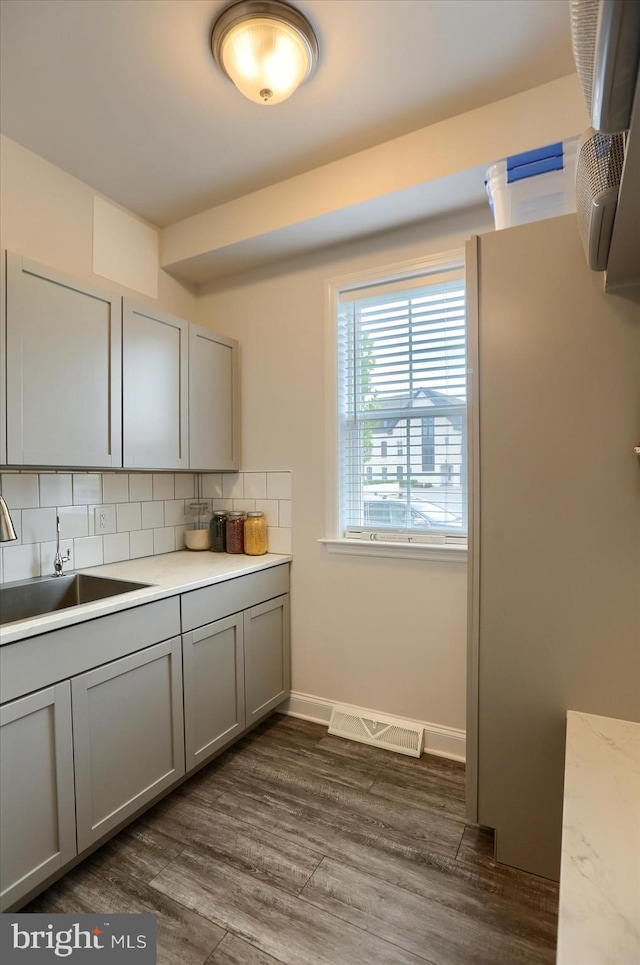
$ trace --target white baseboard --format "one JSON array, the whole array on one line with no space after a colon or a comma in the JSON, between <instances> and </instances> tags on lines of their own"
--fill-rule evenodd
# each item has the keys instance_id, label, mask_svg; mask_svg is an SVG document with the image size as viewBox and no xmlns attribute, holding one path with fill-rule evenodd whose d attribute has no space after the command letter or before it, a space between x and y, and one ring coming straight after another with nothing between
<instances>
[{"instance_id":1,"label":"white baseboard","mask_svg":"<svg viewBox=\"0 0 640 965\"><path fill-rule=\"evenodd\" d=\"M381 711L358 707L306 694L292 692L289 698L277 708L280 713L318 723L329 725L332 707L337 703L342 707L347 707L355 715L362 715L375 718L377 714L389 719L395 716ZM428 722L412 721L425 729L425 752L458 761L466 762L466 731Z\"/></svg>"}]
</instances>

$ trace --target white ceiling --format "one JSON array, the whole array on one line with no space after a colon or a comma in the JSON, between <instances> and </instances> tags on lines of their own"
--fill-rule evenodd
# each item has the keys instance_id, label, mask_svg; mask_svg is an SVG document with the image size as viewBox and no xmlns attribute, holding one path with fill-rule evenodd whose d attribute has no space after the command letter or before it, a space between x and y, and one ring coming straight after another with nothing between
<instances>
[{"instance_id":1,"label":"white ceiling","mask_svg":"<svg viewBox=\"0 0 640 965\"><path fill-rule=\"evenodd\" d=\"M214 66L209 44L212 24L228 0L0 0L1 54L0 118L1 132L157 225L164 225L408 132L572 73L568 0L294 0L298 8L312 21L320 43L318 72L288 102L269 108L246 101Z\"/></svg>"}]
</instances>

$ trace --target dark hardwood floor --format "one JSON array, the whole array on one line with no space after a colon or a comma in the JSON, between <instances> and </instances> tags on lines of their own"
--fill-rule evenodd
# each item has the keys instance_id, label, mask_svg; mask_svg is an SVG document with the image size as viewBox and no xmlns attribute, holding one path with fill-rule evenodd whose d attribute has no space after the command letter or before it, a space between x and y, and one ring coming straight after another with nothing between
<instances>
[{"instance_id":1,"label":"dark hardwood floor","mask_svg":"<svg viewBox=\"0 0 640 965\"><path fill-rule=\"evenodd\" d=\"M557 887L554 883L494 863L492 832L464 823L464 766L429 754L417 760L327 735L324 726L274 715L23 909L27 912L155 912L158 916L159 965L387 965L507 965L551 965L555 960Z\"/></svg>"}]
</instances>

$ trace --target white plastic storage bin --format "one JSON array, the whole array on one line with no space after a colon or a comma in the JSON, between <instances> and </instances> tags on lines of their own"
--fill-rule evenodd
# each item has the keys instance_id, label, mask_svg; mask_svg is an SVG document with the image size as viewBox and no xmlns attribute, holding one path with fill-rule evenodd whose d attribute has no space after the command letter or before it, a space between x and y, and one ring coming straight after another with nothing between
<instances>
[{"instance_id":1,"label":"white plastic storage bin","mask_svg":"<svg viewBox=\"0 0 640 965\"><path fill-rule=\"evenodd\" d=\"M578 137L510 157L494 164L488 169L485 183L497 230L575 212L576 208L575 191L575 171Z\"/></svg>"}]
</instances>

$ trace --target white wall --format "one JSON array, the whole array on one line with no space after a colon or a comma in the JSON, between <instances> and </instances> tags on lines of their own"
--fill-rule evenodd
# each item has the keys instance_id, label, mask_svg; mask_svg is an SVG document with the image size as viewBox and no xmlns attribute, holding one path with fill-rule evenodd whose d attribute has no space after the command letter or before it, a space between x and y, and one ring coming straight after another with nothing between
<instances>
[{"instance_id":1,"label":"white wall","mask_svg":"<svg viewBox=\"0 0 640 965\"><path fill-rule=\"evenodd\" d=\"M327 360L325 345L327 279L459 247L470 234L492 230L489 206L379 238L317 254L200 289L199 322L241 340L242 467L293 470L292 685L294 691L460 729L465 727L466 568L463 564L329 556L317 540L326 536L325 510L327 479Z\"/></svg>"},{"instance_id":2,"label":"white wall","mask_svg":"<svg viewBox=\"0 0 640 965\"><path fill-rule=\"evenodd\" d=\"M203 288L198 294L160 270L158 304L160 308L237 338L241 341L242 405L242 470L256 472L293 470L293 537L292 666L294 691L463 730L465 722L466 571L462 564L328 557L317 540L326 535L325 519L327 422L326 413L325 303L327 279L460 246L471 233L492 230L488 207L328 251ZM115 290L119 287L92 273L93 189L8 139L1 138L1 244L58 269ZM138 301L152 301L134 292Z\"/></svg>"},{"instance_id":3,"label":"white wall","mask_svg":"<svg viewBox=\"0 0 640 965\"><path fill-rule=\"evenodd\" d=\"M196 296L191 287L174 279L162 270L158 269L158 299L153 299L93 273L93 203L96 192L88 185L4 136L0 136L0 246L107 289L123 293L143 303L155 305L165 311L194 322L196 313Z\"/></svg>"},{"instance_id":4,"label":"white wall","mask_svg":"<svg viewBox=\"0 0 640 965\"><path fill-rule=\"evenodd\" d=\"M414 131L227 202L165 227L162 232L161 263L185 278L201 281L276 260L274 252L286 257L318 247L319 243L330 244L433 216L435 212L449 212L478 203L484 172L495 160L576 136L590 124L577 74L570 75Z\"/></svg>"}]
</instances>

